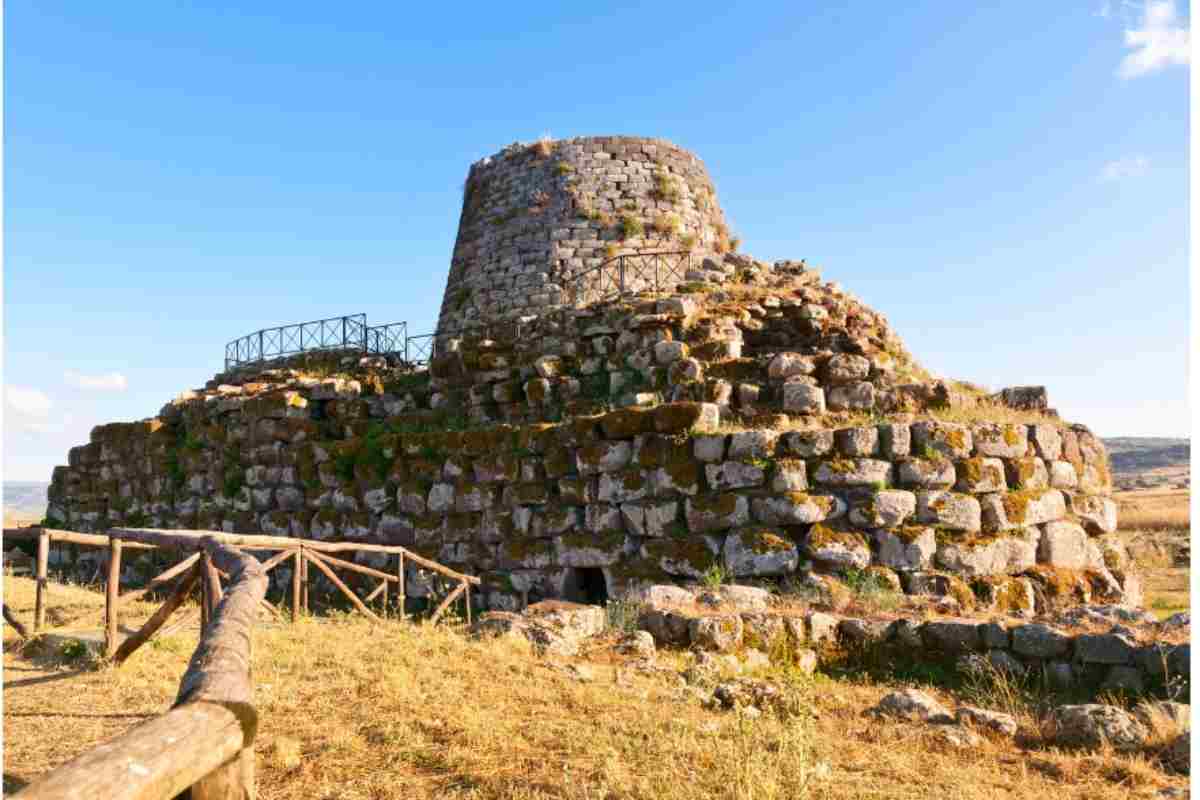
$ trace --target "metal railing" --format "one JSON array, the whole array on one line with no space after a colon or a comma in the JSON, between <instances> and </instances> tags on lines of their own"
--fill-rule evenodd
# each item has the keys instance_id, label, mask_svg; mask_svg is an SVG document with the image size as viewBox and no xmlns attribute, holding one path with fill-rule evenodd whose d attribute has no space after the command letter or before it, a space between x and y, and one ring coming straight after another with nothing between
<instances>
[{"instance_id":1,"label":"metal railing","mask_svg":"<svg viewBox=\"0 0 1200 800\"><path fill-rule=\"evenodd\" d=\"M365 314L349 315L263 329L231 341L225 347L225 369L313 351L348 350L372 354L386 354L403 352L407 334L407 322L400 322L368 327Z\"/></svg>"},{"instance_id":2,"label":"metal railing","mask_svg":"<svg viewBox=\"0 0 1200 800\"><path fill-rule=\"evenodd\" d=\"M644 292L661 293L674 290L676 285L684 281L687 271L692 267L692 251L659 251L657 252L623 254L615 256L596 266L570 277L563 291L569 304L578 307L624 295Z\"/></svg>"},{"instance_id":3,"label":"metal railing","mask_svg":"<svg viewBox=\"0 0 1200 800\"><path fill-rule=\"evenodd\" d=\"M347 350L369 355L394 356L413 366L423 365L440 353L439 346L447 338L470 332L487 335L491 326L486 324L456 329L439 328L438 332L409 336L407 321L369 327L365 314L355 314L259 330L229 342L225 349L225 369L229 369L313 351ZM596 266L566 277L562 284L563 306L577 308L629 294L648 292L657 294L674 290L692 266L692 251L660 251L617 255ZM521 325L516 322L518 338L522 334Z\"/></svg>"}]
</instances>

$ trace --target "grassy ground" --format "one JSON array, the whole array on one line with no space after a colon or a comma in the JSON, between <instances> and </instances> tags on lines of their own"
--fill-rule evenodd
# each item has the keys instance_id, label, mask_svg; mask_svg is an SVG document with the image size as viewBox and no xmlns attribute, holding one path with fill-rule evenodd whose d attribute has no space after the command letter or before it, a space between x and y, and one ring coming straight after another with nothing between
<instances>
[{"instance_id":1,"label":"grassy ground","mask_svg":"<svg viewBox=\"0 0 1200 800\"><path fill-rule=\"evenodd\" d=\"M1190 551L1190 490L1136 490L1114 493L1114 499L1118 502L1120 528L1143 578L1145 590L1145 605L1162 619L1178 612L1189 610L1190 604L1188 555Z\"/></svg>"},{"instance_id":2,"label":"grassy ground","mask_svg":"<svg viewBox=\"0 0 1200 800\"><path fill-rule=\"evenodd\" d=\"M260 725L256 746L260 798L274 798L701 798L1030 798L1125 798L1187 783L1163 773L1149 756L1062 752L1042 746L1036 719L1023 713L1020 742L986 737L980 748L956 750L938 740L936 727L875 720L861 713L895 686L859 678L771 676L787 683L786 711L754 721L704 709L677 677L686 656L660 652L657 671L642 673L606 647L583 659L538 660L509 640L474 641L445 628L431 629L390 621L376 627L354 618L335 617L261 629L255 633L254 670ZM59 763L169 707L196 636L181 633L144 648L119 669L70 660L32 645L22 650L8 630L4 655L5 789L16 788ZM20 602L30 594L28 578L6 579L5 598Z\"/></svg>"}]
</instances>

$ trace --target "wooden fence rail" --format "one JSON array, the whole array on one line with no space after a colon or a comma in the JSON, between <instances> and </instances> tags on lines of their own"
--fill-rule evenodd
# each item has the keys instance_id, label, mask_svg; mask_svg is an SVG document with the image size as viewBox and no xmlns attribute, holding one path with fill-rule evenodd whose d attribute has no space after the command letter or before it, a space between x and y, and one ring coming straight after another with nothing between
<instances>
[{"instance_id":1,"label":"wooden fence rail","mask_svg":"<svg viewBox=\"0 0 1200 800\"><path fill-rule=\"evenodd\" d=\"M46 528L4 529L4 539L36 539L38 543L34 633L44 628L48 579L48 560L51 544L62 543L109 549L105 616L106 656L114 659L119 649L118 622L120 606L163 588L198 562L204 566L198 579L205 589L201 606L201 623L206 623L221 595L219 568L209 569L208 557L198 551L150 580L146 586L121 596L118 587L123 552L132 549L172 549L195 550L198 539L207 538L226 547L276 553L261 564L265 573L288 560L292 562L291 615L293 622L308 610L308 565L314 565L359 612L376 622L380 618L366 606L382 595L386 603L389 582L398 588L395 597L404 618L406 560L458 584L430 616L436 623L455 601L462 598L467 622L471 622L470 587L481 583L477 577L463 574L400 546L350 542L324 542L263 535L228 534L223 532L122 528L114 528L107 534L91 534ZM360 551L398 556L395 574L339 558L333 554ZM380 579L380 584L363 599L333 572L339 569ZM278 619L277 609L263 600L259 606Z\"/></svg>"},{"instance_id":2,"label":"wooden fence rail","mask_svg":"<svg viewBox=\"0 0 1200 800\"><path fill-rule=\"evenodd\" d=\"M23 800L69 799L170 800L186 790L192 800L251 800L255 797L253 747L257 721L251 677L251 631L260 609L279 614L265 599L271 569L288 560L292 563L291 601L293 622L307 607L307 567L316 566L368 619L380 620L366 605L395 583L403 615L406 559L459 583L431 614L433 623L460 597L465 598L466 616L470 620L470 586L481 584L478 578L458 572L397 546L317 542L266 536L247 536L213 532L118 528L103 536L42 528L4 529L5 539L38 539L35 631L44 625L49 546L56 541L109 549L105 605L106 655L119 665L157 633L199 586L201 593L201 639L182 678L174 708L61 765L18 793ZM180 549L189 555L154 578L145 587L121 596L119 590L122 551L154 548ZM118 644L118 611L121 604L171 586L164 604L136 631ZM331 554L359 550L398 555L396 574L350 562ZM334 573L338 568L380 580L380 584L363 601ZM245 550L276 552L262 563Z\"/></svg>"},{"instance_id":3,"label":"wooden fence rail","mask_svg":"<svg viewBox=\"0 0 1200 800\"><path fill-rule=\"evenodd\" d=\"M168 800L189 789L192 800L250 800L255 797L253 746L257 725L251 678L251 630L268 585L268 576L256 559L205 536L194 543L206 559L230 575L230 584L209 622L182 678L174 707L164 715L143 723L60 766L23 789L18 796L25 800L88 800ZM200 576L197 565L180 580L182 585L194 584Z\"/></svg>"}]
</instances>

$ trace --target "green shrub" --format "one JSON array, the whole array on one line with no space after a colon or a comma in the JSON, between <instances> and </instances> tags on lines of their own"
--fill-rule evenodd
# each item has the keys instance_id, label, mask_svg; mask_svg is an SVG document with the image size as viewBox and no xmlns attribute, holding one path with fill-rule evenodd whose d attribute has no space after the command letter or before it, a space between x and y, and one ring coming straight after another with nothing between
<instances>
[{"instance_id":1,"label":"green shrub","mask_svg":"<svg viewBox=\"0 0 1200 800\"><path fill-rule=\"evenodd\" d=\"M606 605L606 629L630 633L636 631L639 627L638 623L641 607L640 603L627 600L609 600Z\"/></svg>"},{"instance_id":2,"label":"green shrub","mask_svg":"<svg viewBox=\"0 0 1200 800\"><path fill-rule=\"evenodd\" d=\"M619 228L619 232L622 239L634 238L643 235L645 228L644 224L641 219L631 214L626 214L621 217Z\"/></svg>"},{"instance_id":3,"label":"green shrub","mask_svg":"<svg viewBox=\"0 0 1200 800\"><path fill-rule=\"evenodd\" d=\"M702 584L711 589L717 589L727 581L728 576L724 568L718 564L713 564L702 574L701 579Z\"/></svg>"},{"instance_id":4,"label":"green shrub","mask_svg":"<svg viewBox=\"0 0 1200 800\"><path fill-rule=\"evenodd\" d=\"M76 639L67 639L61 644L60 653L64 659L72 661L78 660L86 656L88 652L88 648L83 641Z\"/></svg>"},{"instance_id":5,"label":"green shrub","mask_svg":"<svg viewBox=\"0 0 1200 800\"><path fill-rule=\"evenodd\" d=\"M668 202L673 204L679 201L680 195L680 191L677 182L667 173L663 171L657 171L654 176L655 185L650 194L652 198Z\"/></svg>"}]
</instances>

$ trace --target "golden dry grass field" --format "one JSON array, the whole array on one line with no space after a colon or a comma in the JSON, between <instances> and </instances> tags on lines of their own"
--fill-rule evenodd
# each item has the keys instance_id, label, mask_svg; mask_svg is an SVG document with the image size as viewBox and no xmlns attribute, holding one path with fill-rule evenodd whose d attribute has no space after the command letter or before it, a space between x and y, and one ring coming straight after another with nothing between
<instances>
[{"instance_id":1,"label":"golden dry grass field","mask_svg":"<svg viewBox=\"0 0 1200 800\"><path fill-rule=\"evenodd\" d=\"M1015 741L984 734L983 745L958 751L938 739L936 726L877 720L862 713L895 686L859 678L806 677L775 671L770 677L786 685L787 712L754 720L705 709L678 677L686 655L660 651L654 672L638 672L606 645L581 658L542 660L511 640L473 640L452 630L389 621L376 626L358 618L332 617L258 628L255 635L253 668L260 725L256 745L259 797L316 800L339 798L833 798L1084 798L1100 800L1152 795L1166 787L1184 787L1187 780L1164 773L1150 754L1076 753L1049 748L1039 738L1038 719L1018 708L1023 733ZM4 783L11 790L94 745L169 707L195 641L195 632L177 634L142 648L120 669L69 659L36 644L23 648L10 630L4 641ZM7 577L3 597L23 619L31 618L31 580ZM78 588L68 598L78 611L85 601ZM99 614L103 596L92 593L93 613ZM931 688L944 702L957 698Z\"/></svg>"},{"instance_id":2,"label":"golden dry grass field","mask_svg":"<svg viewBox=\"0 0 1200 800\"><path fill-rule=\"evenodd\" d=\"M1173 489L1116 492L1113 497L1118 502L1120 529L1139 568L1145 587L1145 606L1162 618L1190 608L1189 576L1190 530L1190 491Z\"/></svg>"}]
</instances>

